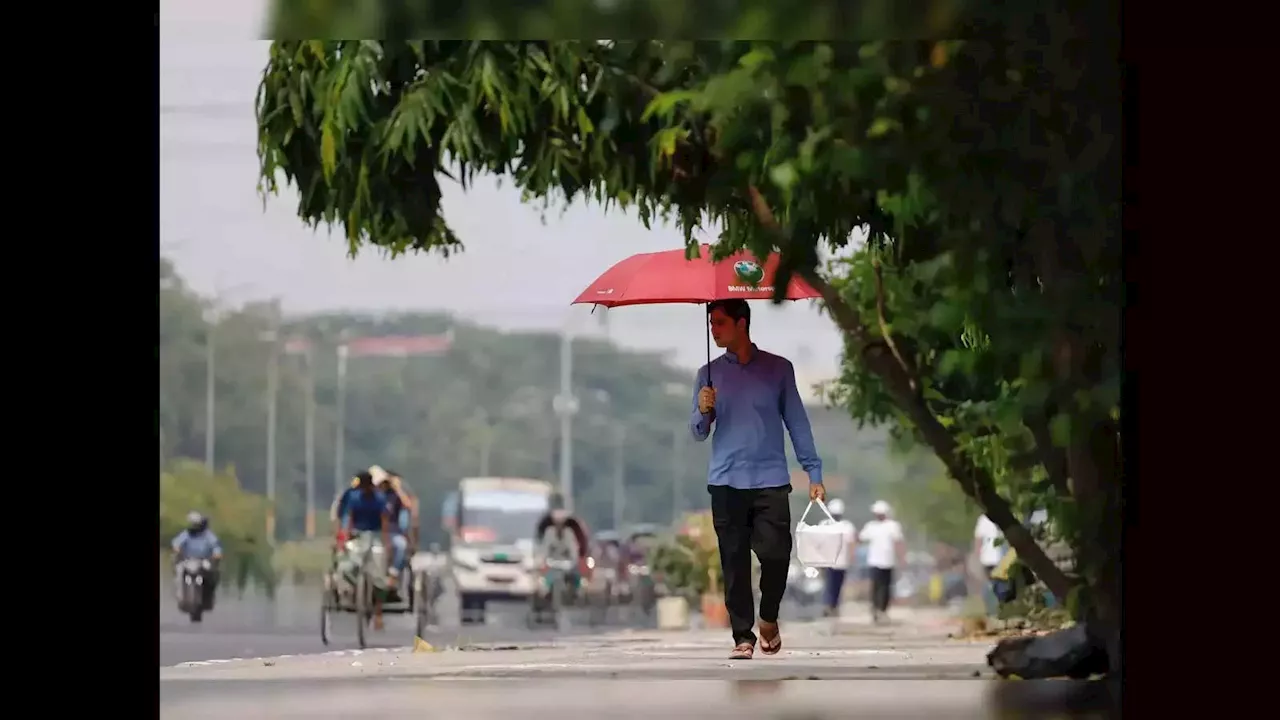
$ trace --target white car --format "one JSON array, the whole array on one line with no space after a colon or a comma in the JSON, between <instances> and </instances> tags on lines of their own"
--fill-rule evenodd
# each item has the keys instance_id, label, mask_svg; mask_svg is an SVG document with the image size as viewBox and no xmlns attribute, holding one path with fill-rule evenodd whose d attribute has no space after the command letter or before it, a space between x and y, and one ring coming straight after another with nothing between
<instances>
[{"instance_id":1,"label":"white car","mask_svg":"<svg viewBox=\"0 0 1280 720\"><path fill-rule=\"evenodd\" d=\"M477 616L483 616L485 605L491 601L528 601L536 586L532 541L522 541L513 545L455 545L449 553L449 573L459 598L459 604L464 620Z\"/></svg>"}]
</instances>

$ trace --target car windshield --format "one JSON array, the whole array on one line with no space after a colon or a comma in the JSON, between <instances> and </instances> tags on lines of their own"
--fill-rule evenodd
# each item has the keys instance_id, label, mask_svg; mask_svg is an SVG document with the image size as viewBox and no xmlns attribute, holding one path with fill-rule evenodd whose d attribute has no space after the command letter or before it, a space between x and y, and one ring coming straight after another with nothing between
<instances>
[{"instance_id":1,"label":"car windshield","mask_svg":"<svg viewBox=\"0 0 1280 720\"><path fill-rule=\"evenodd\" d=\"M512 544L522 540L534 540L537 526L547 510L547 497L532 493L508 491L491 491L464 495L462 502L462 529L464 541L477 543Z\"/></svg>"},{"instance_id":2,"label":"car windshield","mask_svg":"<svg viewBox=\"0 0 1280 720\"><path fill-rule=\"evenodd\" d=\"M533 540L536 534L537 525L544 513L539 511L519 511L482 508L478 509L465 509L463 514L464 530L468 536L475 538L476 543L513 544L521 540Z\"/></svg>"}]
</instances>

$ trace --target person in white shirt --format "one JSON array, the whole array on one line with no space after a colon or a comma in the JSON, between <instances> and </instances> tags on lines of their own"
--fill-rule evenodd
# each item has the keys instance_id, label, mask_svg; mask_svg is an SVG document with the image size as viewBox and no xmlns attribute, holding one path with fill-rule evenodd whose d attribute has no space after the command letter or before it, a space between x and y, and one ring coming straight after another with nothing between
<instances>
[{"instance_id":1,"label":"person in white shirt","mask_svg":"<svg viewBox=\"0 0 1280 720\"><path fill-rule=\"evenodd\" d=\"M859 541L867 545L867 563L870 569L872 613L873 621L878 623L887 618L887 610L892 596L893 570L898 562L905 560L905 541L900 524L888 517L891 511L889 504L879 499L872 506L873 520L864 525L857 537Z\"/></svg>"},{"instance_id":2,"label":"person in white shirt","mask_svg":"<svg viewBox=\"0 0 1280 720\"><path fill-rule=\"evenodd\" d=\"M854 524L844 518L845 506L842 500L834 499L829 503L827 508L834 520L845 531L845 541L842 547L842 553L837 558L835 566L827 569L825 593L825 615L830 616L838 615L840 595L847 576L847 571L854 558L856 542L856 533Z\"/></svg>"},{"instance_id":3,"label":"person in white shirt","mask_svg":"<svg viewBox=\"0 0 1280 720\"><path fill-rule=\"evenodd\" d=\"M983 515L978 518L974 533L974 550L988 580L996 566L998 566L1004 554L1004 546L999 542L1004 538L1001 530L987 516Z\"/></svg>"}]
</instances>

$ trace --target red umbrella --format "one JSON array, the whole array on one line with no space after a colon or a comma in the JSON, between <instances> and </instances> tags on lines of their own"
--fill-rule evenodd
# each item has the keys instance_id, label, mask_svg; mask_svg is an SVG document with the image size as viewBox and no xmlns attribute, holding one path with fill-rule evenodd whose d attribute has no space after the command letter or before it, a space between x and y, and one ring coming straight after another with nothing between
<instances>
[{"instance_id":1,"label":"red umbrella","mask_svg":"<svg viewBox=\"0 0 1280 720\"><path fill-rule=\"evenodd\" d=\"M687 260L684 249L634 255L614 265L586 288L572 303L599 305L610 308L631 305L693 303L699 304L728 299L763 300L772 299L774 294L773 280L779 260L777 253L772 253L763 265L750 253L744 250L718 262L711 262L711 246L702 243L699 259ZM785 299L796 300L822 297L820 293L798 276L793 276L788 286ZM708 359L710 363L710 332L707 324Z\"/></svg>"}]
</instances>

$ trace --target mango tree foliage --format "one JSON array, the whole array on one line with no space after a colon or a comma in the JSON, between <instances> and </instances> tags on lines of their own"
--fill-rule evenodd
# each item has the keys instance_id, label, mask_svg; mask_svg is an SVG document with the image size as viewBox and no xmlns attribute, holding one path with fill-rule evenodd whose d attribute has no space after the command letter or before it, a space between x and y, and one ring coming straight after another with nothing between
<instances>
[{"instance_id":1,"label":"mango tree foliage","mask_svg":"<svg viewBox=\"0 0 1280 720\"><path fill-rule=\"evenodd\" d=\"M919 0L910 4L888 0L811 0L802 6L777 0L553 0L473 0L464 3L427 0L273 0L269 34L272 38L303 39L321 37L416 39L458 38L513 39L536 37L606 37L622 39L643 39L659 37L748 37L786 39L905 37L938 37L946 34L960 18L987 4L963 0Z\"/></svg>"},{"instance_id":2,"label":"mango tree foliage","mask_svg":"<svg viewBox=\"0 0 1280 720\"><path fill-rule=\"evenodd\" d=\"M891 418L934 451L960 487L1001 528L1026 564L1060 597L1071 594L1074 582L1053 565L1015 515L996 481L1011 489L1038 466L1076 515L1083 577L1095 592L1098 618L1112 628L1118 618L1118 378L1120 278L1119 88L1114 39L1087 6L1073 15L1014 13L1000 40L877 43L609 42L275 42L257 105L264 189L284 178L301 190L300 218L343 226L352 248L453 252L460 246L440 206L439 182L468 183L478 173L508 175L529 198L558 203L581 197L633 209L644 224L659 215L677 222L690 246L695 228L713 223L722 230L717 252L781 250L779 287L798 272L822 292L826 308L846 338L846 377L837 395L859 418ZM823 268L822 249L841 258Z\"/></svg>"}]
</instances>

